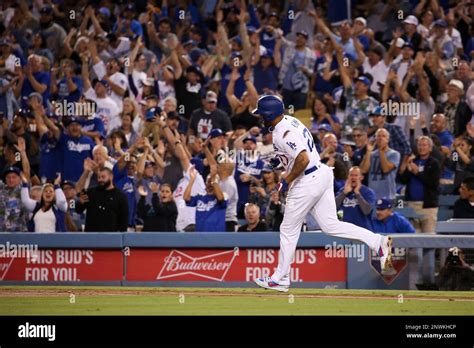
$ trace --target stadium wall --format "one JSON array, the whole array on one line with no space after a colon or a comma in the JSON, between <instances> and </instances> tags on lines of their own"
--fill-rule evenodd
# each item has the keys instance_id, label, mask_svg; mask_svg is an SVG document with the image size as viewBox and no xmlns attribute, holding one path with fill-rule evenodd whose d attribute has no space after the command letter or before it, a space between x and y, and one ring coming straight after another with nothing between
<instances>
[{"instance_id":1,"label":"stadium wall","mask_svg":"<svg viewBox=\"0 0 474 348\"><path fill-rule=\"evenodd\" d=\"M126 286L188 286L211 287L252 287L254 277L270 275L278 263L279 233L269 232L252 233L62 233L50 234L28 233L0 233L0 285L103 285ZM409 289L407 248L446 248L457 246L463 249L474 249L474 236L460 235L425 235L399 234L394 237L394 266L396 274L381 275L378 258L363 244L329 236L319 232L307 232L301 234L291 276L294 287L366 289ZM29 255L14 255L15 249L30 247ZM450 228L444 227L444 233L449 233Z\"/></svg>"}]
</instances>

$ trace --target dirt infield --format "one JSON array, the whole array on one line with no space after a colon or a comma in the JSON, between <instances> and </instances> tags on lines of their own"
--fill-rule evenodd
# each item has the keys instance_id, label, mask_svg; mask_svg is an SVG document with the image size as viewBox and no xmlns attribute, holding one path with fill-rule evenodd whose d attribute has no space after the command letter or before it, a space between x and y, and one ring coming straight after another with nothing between
<instances>
[{"instance_id":1,"label":"dirt infield","mask_svg":"<svg viewBox=\"0 0 474 348\"><path fill-rule=\"evenodd\" d=\"M242 289L230 288L226 289L214 288L205 289L187 288L152 288L148 289L118 288L114 287L108 288L84 288L78 287L66 289L60 286L56 289L49 287L45 289L32 287L30 288L20 288L8 287L4 288L0 287L0 297L24 297L28 298L41 297L57 297L70 296L72 293L76 296L147 296L177 296L182 295L200 297L278 297L287 296L291 294L299 298L330 299L356 299L379 300L396 300L399 294L403 294L404 300L437 301L451 301L474 302L474 296L465 295L459 292L453 293L439 293L443 295L436 295L436 292L421 292L405 291L406 295L402 290L396 292L390 293L383 291L369 290L365 293L360 291L312 289L297 289L293 290L288 293L280 293L251 288L247 289Z\"/></svg>"}]
</instances>

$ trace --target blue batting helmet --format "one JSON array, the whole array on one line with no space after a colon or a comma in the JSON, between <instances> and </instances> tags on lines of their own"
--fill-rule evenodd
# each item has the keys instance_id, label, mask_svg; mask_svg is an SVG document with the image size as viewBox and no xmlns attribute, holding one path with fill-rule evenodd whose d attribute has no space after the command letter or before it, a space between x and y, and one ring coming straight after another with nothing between
<instances>
[{"instance_id":1,"label":"blue batting helmet","mask_svg":"<svg viewBox=\"0 0 474 348\"><path fill-rule=\"evenodd\" d=\"M258 99L257 104L257 109L253 110L253 114L257 115L261 115L265 121L271 121L284 113L284 105L282 100L278 97L274 95L264 95Z\"/></svg>"}]
</instances>

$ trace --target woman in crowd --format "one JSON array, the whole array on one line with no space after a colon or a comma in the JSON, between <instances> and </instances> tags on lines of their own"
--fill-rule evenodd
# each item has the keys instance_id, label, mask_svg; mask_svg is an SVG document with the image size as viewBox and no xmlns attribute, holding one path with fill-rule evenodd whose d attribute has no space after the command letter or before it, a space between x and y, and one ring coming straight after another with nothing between
<instances>
[{"instance_id":1,"label":"woman in crowd","mask_svg":"<svg viewBox=\"0 0 474 348\"><path fill-rule=\"evenodd\" d=\"M312 117L312 129L317 129L321 124L325 123L330 125L333 132L339 137L341 130L341 125L339 120L336 116L332 114L332 108L329 103L325 100L320 98L316 98L313 105L312 112L313 112Z\"/></svg>"},{"instance_id":2,"label":"woman in crowd","mask_svg":"<svg viewBox=\"0 0 474 348\"><path fill-rule=\"evenodd\" d=\"M43 233L60 232L66 232L65 215L67 211L68 207L66 198L60 186L61 177L60 175L54 180L54 185L49 183L43 185L41 196L41 200L39 202L30 198L28 180L23 176L23 184L21 192L21 199L23 204L27 209L28 211L32 212L32 216L28 224L28 228L30 232L39 232Z\"/></svg>"},{"instance_id":3,"label":"woman in crowd","mask_svg":"<svg viewBox=\"0 0 474 348\"><path fill-rule=\"evenodd\" d=\"M261 185L250 185L249 203L253 203L257 205L260 209L262 219L265 218L270 199L271 193L276 190L276 186L279 182L279 178L278 174L273 171L271 167L265 166L262 170L262 176L263 180Z\"/></svg>"},{"instance_id":4,"label":"woman in crowd","mask_svg":"<svg viewBox=\"0 0 474 348\"><path fill-rule=\"evenodd\" d=\"M150 182L150 188L152 192L152 205L146 204L147 191L141 185L139 188L140 199L138 203L138 207L137 215L143 222L143 232L176 232L177 207L173 199L173 193L170 184L162 184L161 187L155 182Z\"/></svg>"},{"instance_id":5,"label":"woman in crowd","mask_svg":"<svg viewBox=\"0 0 474 348\"><path fill-rule=\"evenodd\" d=\"M451 155L445 163L446 167L447 167L455 172L454 183L455 191L456 193L463 180L468 177L474 176L474 140L468 136L463 137L459 137L454 140L452 149L453 151Z\"/></svg>"}]
</instances>

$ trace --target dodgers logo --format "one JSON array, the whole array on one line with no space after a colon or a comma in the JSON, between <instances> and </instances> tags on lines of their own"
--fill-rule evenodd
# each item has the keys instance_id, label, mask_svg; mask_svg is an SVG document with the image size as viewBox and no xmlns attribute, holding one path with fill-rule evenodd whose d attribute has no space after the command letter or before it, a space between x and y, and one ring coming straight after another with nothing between
<instances>
[{"instance_id":1,"label":"dodgers logo","mask_svg":"<svg viewBox=\"0 0 474 348\"><path fill-rule=\"evenodd\" d=\"M286 143L292 150L296 150L296 144L293 142L288 142Z\"/></svg>"}]
</instances>

